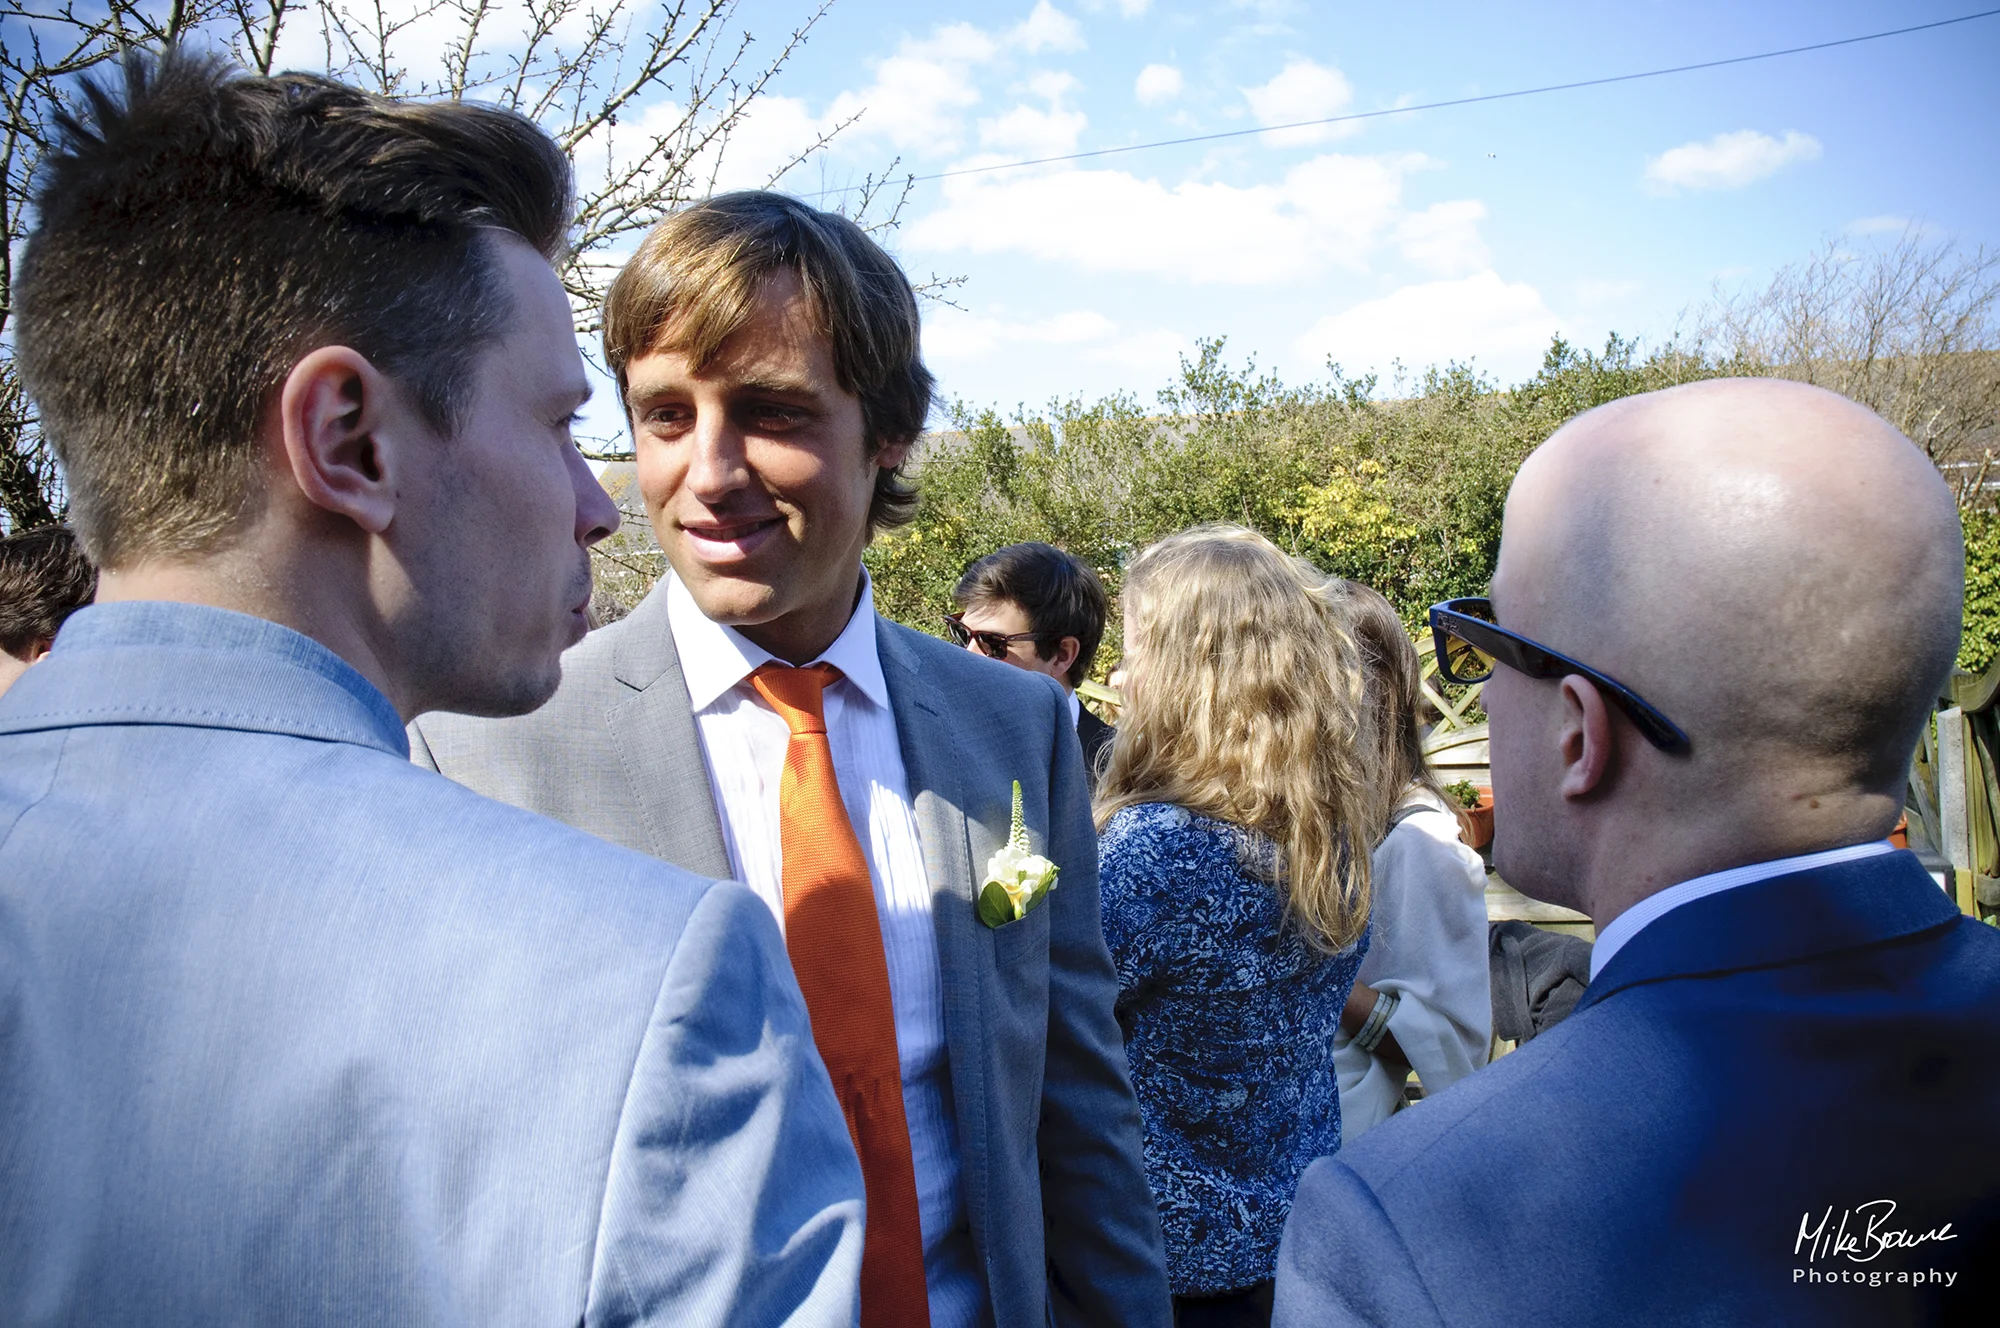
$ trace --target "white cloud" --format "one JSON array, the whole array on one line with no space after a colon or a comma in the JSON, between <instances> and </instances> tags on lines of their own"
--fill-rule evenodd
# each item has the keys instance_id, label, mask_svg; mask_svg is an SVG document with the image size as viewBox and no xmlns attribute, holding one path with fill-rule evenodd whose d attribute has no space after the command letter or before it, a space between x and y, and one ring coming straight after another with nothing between
<instances>
[{"instance_id":1,"label":"white cloud","mask_svg":"<svg viewBox=\"0 0 2000 1328\"><path fill-rule=\"evenodd\" d=\"M990 60L999 52L1000 44L993 36L969 23L960 22L938 26L927 39L906 39L899 48L899 53L913 58L937 60L942 62L974 64Z\"/></svg>"},{"instance_id":2,"label":"white cloud","mask_svg":"<svg viewBox=\"0 0 2000 1328\"><path fill-rule=\"evenodd\" d=\"M978 102L980 96L972 76L972 65L993 57L990 39L984 49L964 42L954 50L939 50L934 43L906 44L904 49L877 64L873 83L859 92L843 92L831 104L827 118L836 124L857 115L861 117L851 132L856 136L885 138L899 148L930 148L949 150L958 145L962 112ZM954 28L977 33L962 23ZM932 46L932 51L919 53L923 46Z\"/></svg>"},{"instance_id":3,"label":"white cloud","mask_svg":"<svg viewBox=\"0 0 2000 1328\"><path fill-rule=\"evenodd\" d=\"M1075 76L1066 71L1040 70L1031 75L1025 84L1030 92L1054 102L1080 89L1081 85Z\"/></svg>"},{"instance_id":4,"label":"white cloud","mask_svg":"<svg viewBox=\"0 0 2000 1328\"><path fill-rule=\"evenodd\" d=\"M1061 100L1080 86L1076 77L1064 71L1040 70L1026 80L1026 89L1050 101L1046 110L1021 103L999 116L979 121L980 144L999 161L1012 157L1043 158L1074 153L1088 120L1084 113L1064 108Z\"/></svg>"},{"instance_id":5,"label":"white cloud","mask_svg":"<svg viewBox=\"0 0 2000 1328\"><path fill-rule=\"evenodd\" d=\"M1177 332L1166 329L1154 329L1119 337L1109 342L1085 350L1080 357L1084 362L1105 364L1127 371L1127 381L1151 382L1172 380L1177 374L1181 357L1194 357L1196 348L1192 340Z\"/></svg>"},{"instance_id":6,"label":"white cloud","mask_svg":"<svg viewBox=\"0 0 2000 1328\"><path fill-rule=\"evenodd\" d=\"M1047 50L1071 52L1083 49L1085 44L1080 24L1073 18L1057 9L1046 0L1039 0L1029 17L1014 29L1010 35L1012 43L1031 53Z\"/></svg>"},{"instance_id":7,"label":"white cloud","mask_svg":"<svg viewBox=\"0 0 2000 1328\"><path fill-rule=\"evenodd\" d=\"M810 114L803 100L766 94L754 100L730 134L716 183L719 189L763 187L775 173L790 166L802 152L813 145L828 126Z\"/></svg>"},{"instance_id":8,"label":"white cloud","mask_svg":"<svg viewBox=\"0 0 2000 1328\"><path fill-rule=\"evenodd\" d=\"M1316 249L1341 266L1363 267L1363 254L1399 216L1404 176L1439 164L1419 152L1366 156L1327 154L1312 158L1288 170L1282 186L1287 198L1308 225L1310 236L1307 251Z\"/></svg>"},{"instance_id":9,"label":"white cloud","mask_svg":"<svg viewBox=\"0 0 2000 1328\"><path fill-rule=\"evenodd\" d=\"M1821 156L1821 145L1813 136L1788 130L1781 140L1750 129L1720 134L1707 141L1678 146L1648 160L1643 177L1650 192L1668 194L1681 190L1706 190L1741 187L1766 177L1795 161L1809 161Z\"/></svg>"},{"instance_id":10,"label":"white cloud","mask_svg":"<svg viewBox=\"0 0 2000 1328\"><path fill-rule=\"evenodd\" d=\"M1361 156L1326 154L1296 165L1276 184L1243 187L1196 181L1169 186L1120 171L1065 169L1045 174L962 177L945 183L945 205L911 224L904 240L915 251L987 253L1014 252L1099 272L1141 272L1197 283L1259 284L1291 280L1333 266L1364 269L1369 255L1405 216L1401 200L1404 175L1435 164L1420 154Z\"/></svg>"},{"instance_id":11,"label":"white cloud","mask_svg":"<svg viewBox=\"0 0 2000 1328\"><path fill-rule=\"evenodd\" d=\"M1107 8L1116 8L1123 17L1128 19L1143 16L1151 9L1152 0L1082 0L1083 7L1091 12L1101 12Z\"/></svg>"},{"instance_id":12,"label":"white cloud","mask_svg":"<svg viewBox=\"0 0 2000 1328\"><path fill-rule=\"evenodd\" d=\"M1045 110L1026 105L1017 105L1001 116L980 120L979 136L982 147L1006 156L1038 159L1069 154L1075 151L1088 118L1081 112L1052 107Z\"/></svg>"},{"instance_id":13,"label":"white cloud","mask_svg":"<svg viewBox=\"0 0 2000 1328\"><path fill-rule=\"evenodd\" d=\"M966 111L980 103L979 72L1013 54L1081 50L1084 44L1080 24L1045 0L1039 0L1027 18L1013 28L996 34L962 21L938 26L925 38L905 38L893 53L875 64L873 81L863 89L843 92L835 98L820 123L828 127L858 114L862 117L845 136L851 139L885 139L898 149L939 155L961 150ZM1052 99L1076 86L1071 75L1046 70L1028 81L1031 89Z\"/></svg>"},{"instance_id":14,"label":"white cloud","mask_svg":"<svg viewBox=\"0 0 2000 1328\"><path fill-rule=\"evenodd\" d=\"M1298 0L1229 0L1229 7L1233 9L1248 10L1257 14L1268 22L1284 19L1296 14L1302 8Z\"/></svg>"},{"instance_id":15,"label":"white cloud","mask_svg":"<svg viewBox=\"0 0 2000 1328\"><path fill-rule=\"evenodd\" d=\"M1347 372L1386 371L1394 359L1413 369L1476 356L1480 367L1508 379L1531 374L1549 340L1563 325L1531 284L1507 282L1489 269L1463 278L1412 285L1319 320L1294 342L1297 355L1312 362L1338 361Z\"/></svg>"},{"instance_id":16,"label":"white cloud","mask_svg":"<svg viewBox=\"0 0 2000 1328\"><path fill-rule=\"evenodd\" d=\"M1397 236L1404 258L1438 275L1452 275L1480 270L1488 265L1491 254L1478 229L1488 212L1480 200L1466 199L1438 203L1422 212L1409 215L1397 226Z\"/></svg>"},{"instance_id":17,"label":"white cloud","mask_svg":"<svg viewBox=\"0 0 2000 1328\"><path fill-rule=\"evenodd\" d=\"M943 308L927 313L923 322L923 349L925 356L952 359L988 354L1003 345L1027 343L1070 346L1088 342L1101 342L1115 335L1118 327L1108 317L1094 310L1074 310L1029 323L975 315L957 309Z\"/></svg>"},{"instance_id":18,"label":"white cloud","mask_svg":"<svg viewBox=\"0 0 2000 1328\"><path fill-rule=\"evenodd\" d=\"M1135 94L1138 101L1145 105L1155 105L1179 96L1184 87L1184 79L1181 71L1173 65L1154 63L1146 66L1140 71L1135 84Z\"/></svg>"},{"instance_id":19,"label":"white cloud","mask_svg":"<svg viewBox=\"0 0 2000 1328\"><path fill-rule=\"evenodd\" d=\"M712 176L719 190L762 187L795 162L801 153L815 144L826 127L799 99L767 94L752 101L726 140L712 140L685 164L685 178L706 183ZM608 172L626 167L660 137L672 141L680 139L686 109L678 102L662 98L647 103L639 115L601 124L570 151L580 186L586 192L606 179Z\"/></svg>"},{"instance_id":20,"label":"white cloud","mask_svg":"<svg viewBox=\"0 0 2000 1328\"><path fill-rule=\"evenodd\" d=\"M1901 233L1910 229L1913 222L1908 218L1891 215L1876 215L1857 219L1844 228L1844 234L1858 236L1891 233Z\"/></svg>"},{"instance_id":21,"label":"white cloud","mask_svg":"<svg viewBox=\"0 0 2000 1328\"><path fill-rule=\"evenodd\" d=\"M1016 359L1022 352L1055 354L1069 360L1108 365L1150 378L1166 378L1175 371L1180 355L1193 352L1193 345L1186 337L1165 328L1128 332L1100 311L1084 309L1066 311L1043 319L1016 321L945 308L926 312L923 327L924 358L947 371L955 363L981 363L1000 353Z\"/></svg>"},{"instance_id":22,"label":"white cloud","mask_svg":"<svg viewBox=\"0 0 2000 1328\"><path fill-rule=\"evenodd\" d=\"M1093 271L1142 272L1196 282L1262 283L1280 280L1295 268L1308 237L1304 223L1276 188L1187 183L1171 188L1116 171L1065 171L1056 174L989 182L973 176L970 188L946 189L951 201L910 228L911 247L989 253L1012 251Z\"/></svg>"},{"instance_id":23,"label":"white cloud","mask_svg":"<svg viewBox=\"0 0 2000 1328\"><path fill-rule=\"evenodd\" d=\"M1353 88L1341 71L1302 57L1292 57L1278 74L1263 85L1242 89L1259 124L1267 126L1321 119L1341 114L1353 100ZM1359 126L1352 124L1321 125L1283 131L1266 136L1273 145L1284 146L1317 143L1354 132Z\"/></svg>"}]
</instances>

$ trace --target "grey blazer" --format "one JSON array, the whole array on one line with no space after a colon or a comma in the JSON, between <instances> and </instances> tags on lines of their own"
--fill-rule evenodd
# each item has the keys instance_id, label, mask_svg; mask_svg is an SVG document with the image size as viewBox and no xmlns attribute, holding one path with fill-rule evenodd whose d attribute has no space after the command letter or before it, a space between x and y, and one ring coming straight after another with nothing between
<instances>
[{"instance_id":1,"label":"grey blazer","mask_svg":"<svg viewBox=\"0 0 2000 1328\"><path fill-rule=\"evenodd\" d=\"M1167 1325L1172 1321L1160 1229L1144 1171L1140 1119L1113 1010L1117 984L1100 929L1096 855L1081 756L1062 691L1052 680L997 664L883 620L878 642L933 895L947 1041L971 1234L1000 1327L1046 1323ZM412 727L413 757L476 789L705 875L728 876L730 867L661 587L624 620L593 633L564 657L564 681L554 700L532 715L503 721L431 714ZM1044 906L997 930L975 916L975 889L986 862L1007 838L1013 779L1021 781L1031 839L1062 871Z\"/></svg>"}]
</instances>

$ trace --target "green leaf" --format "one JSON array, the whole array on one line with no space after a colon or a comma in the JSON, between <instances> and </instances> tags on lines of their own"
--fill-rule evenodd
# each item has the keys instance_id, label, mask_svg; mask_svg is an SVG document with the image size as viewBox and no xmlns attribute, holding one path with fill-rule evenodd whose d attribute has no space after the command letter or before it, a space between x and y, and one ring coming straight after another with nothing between
<instances>
[{"instance_id":1,"label":"green leaf","mask_svg":"<svg viewBox=\"0 0 2000 1328\"><path fill-rule=\"evenodd\" d=\"M1022 917L1042 903L1056 882L1052 875L1049 880L1040 887L1030 896L1022 910Z\"/></svg>"},{"instance_id":2,"label":"green leaf","mask_svg":"<svg viewBox=\"0 0 2000 1328\"><path fill-rule=\"evenodd\" d=\"M1004 888L997 882L988 882L980 893L978 904L978 917L989 928L996 928L1016 920L1013 905Z\"/></svg>"}]
</instances>

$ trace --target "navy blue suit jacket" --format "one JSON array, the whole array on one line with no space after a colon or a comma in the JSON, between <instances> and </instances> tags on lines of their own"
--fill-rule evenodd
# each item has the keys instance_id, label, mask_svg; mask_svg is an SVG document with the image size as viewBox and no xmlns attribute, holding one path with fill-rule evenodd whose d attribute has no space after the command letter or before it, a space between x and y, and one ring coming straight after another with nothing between
<instances>
[{"instance_id":1,"label":"navy blue suit jacket","mask_svg":"<svg viewBox=\"0 0 2000 1328\"><path fill-rule=\"evenodd\" d=\"M2000 934L1959 914L1910 854L1895 854L1757 882L1680 906L1641 931L1606 964L1569 1020L1418 1109L1395 1117L1305 1174L1279 1254L1277 1325L1799 1324L1965 1321L2000 1290L1994 1259L2000 1159L1989 1132L2000 1115ZM1949 1224L1951 1237L1910 1248L1879 1248L1891 1230L1917 1237Z\"/></svg>"}]
</instances>

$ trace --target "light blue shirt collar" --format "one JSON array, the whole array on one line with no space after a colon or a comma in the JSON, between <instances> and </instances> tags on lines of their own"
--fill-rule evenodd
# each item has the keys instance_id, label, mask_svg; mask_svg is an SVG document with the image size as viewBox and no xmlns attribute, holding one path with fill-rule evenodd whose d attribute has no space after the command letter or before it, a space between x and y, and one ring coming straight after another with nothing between
<instances>
[{"instance_id":1,"label":"light blue shirt collar","mask_svg":"<svg viewBox=\"0 0 2000 1328\"><path fill-rule=\"evenodd\" d=\"M708 619L679 578L669 571L668 602L669 621L694 712L707 709L765 663L782 662L736 630ZM872 704L886 710L890 701L880 658L871 580L863 568L861 596L844 630L813 662L831 663Z\"/></svg>"},{"instance_id":2,"label":"light blue shirt collar","mask_svg":"<svg viewBox=\"0 0 2000 1328\"><path fill-rule=\"evenodd\" d=\"M46 660L29 670L0 700L0 728L13 731L98 724L156 724L263 731L371 746L408 758L404 723L389 700L355 669L320 642L268 620L211 606L165 601L122 601L85 607L66 619Z\"/></svg>"},{"instance_id":3,"label":"light blue shirt collar","mask_svg":"<svg viewBox=\"0 0 2000 1328\"><path fill-rule=\"evenodd\" d=\"M1645 897L1602 928L1592 949L1590 977L1593 981L1619 950L1647 926L1677 907L1728 890L1784 875L1838 865L1898 851L1888 841L1876 841L1728 869L1684 881Z\"/></svg>"}]
</instances>

